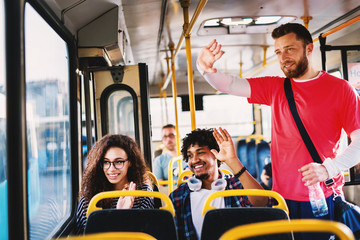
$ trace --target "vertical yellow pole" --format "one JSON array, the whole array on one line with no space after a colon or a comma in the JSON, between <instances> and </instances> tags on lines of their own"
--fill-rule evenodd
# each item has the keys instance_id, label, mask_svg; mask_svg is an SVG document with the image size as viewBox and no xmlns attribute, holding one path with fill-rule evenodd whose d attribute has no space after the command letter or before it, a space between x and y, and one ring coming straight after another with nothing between
<instances>
[{"instance_id":1,"label":"vertical yellow pole","mask_svg":"<svg viewBox=\"0 0 360 240\"><path fill-rule=\"evenodd\" d=\"M242 70L243 62L238 63L240 64L240 67L239 78L242 78Z\"/></svg>"},{"instance_id":2,"label":"vertical yellow pole","mask_svg":"<svg viewBox=\"0 0 360 240\"><path fill-rule=\"evenodd\" d=\"M189 96L189 100L191 119L191 126L192 130L196 130L195 106L194 94L193 73L192 65L191 48L190 37L190 33L186 33L189 26L189 10L190 0L181 0L180 2L183 9L184 21L183 30L185 39L186 49L187 62L188 84Z\"/></svg>"},{"instance_id":3,"label":"vertical yellow pole","mask_svg":"<svg viewBox=\"0 0 360 240\"><path fill-rule=\"evenodd\" d=\"M266 61L267 63L266 59L267 53L267 48L270 46L265 45L263 46L262 46L264 54L263 52L263 62L262 67L265 67L266 65Z\"/></svg>"},{"instance_id":4,"label":"vertical yellow pole","mask_svg":"<svg viewBox=\"0 0 360 240\"><path fill-rule=\"evenodd\" d=\"M306 29L308 29L308 25L310 20L312 20L312 17L310 16L302 16L301 18L304 22L304 27L305 25Z\"/></svg>"},{"instance_id":5,"label":"vertical yellow pole","mask_svg":"<svg viewBox=\"0 0 360 240\"><path fill-rule=\"evenodd\" d=\"M174 43L170 41L169 45L168 45L171 52L171 61L172 79L172 91L174 103L175 113L175 122L176 136L177 154L179 157L180 153L180 140L178 122L177 101L177 88L176 81L175 66L174 47Z\"/></svg>"}]
</instances>

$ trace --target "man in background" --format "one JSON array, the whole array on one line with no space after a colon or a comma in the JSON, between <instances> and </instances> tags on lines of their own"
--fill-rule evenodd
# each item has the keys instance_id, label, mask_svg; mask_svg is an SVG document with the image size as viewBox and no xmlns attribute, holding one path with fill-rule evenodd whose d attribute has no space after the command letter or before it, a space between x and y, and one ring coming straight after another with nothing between
<instances>
[{"instance_id":1,"label":"man in background","mask_svg":"<svg viewBox=\"0 0 360 240\"><path fill-rule=\"evenodd\" d=\"M162 142L165 148L163 150L162 154L158 156L154 159L154 167L153 172L159 181L166 180L168 180L169 176L168 175L168 167L171 159L178 156L177 155L176 134L175 126L171 124L168 124L162 127ZM174 176L174 180L177 180L179 171L178 168L174 168L172 172ZM187 163L183 162L183 167L185 167ZM178 164L177 161L176 164Z\"/></svg>"}]
</instances>

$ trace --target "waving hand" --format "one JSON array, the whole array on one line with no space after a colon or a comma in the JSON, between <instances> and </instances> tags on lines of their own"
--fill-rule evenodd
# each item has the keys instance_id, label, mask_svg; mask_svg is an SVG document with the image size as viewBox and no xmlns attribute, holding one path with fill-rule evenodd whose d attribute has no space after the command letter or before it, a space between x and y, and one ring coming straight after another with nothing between
<instances>
[{"instance_id":1,"label":"waving hand","mask_svg":"<svg viewBox=\"0 0 360 240\"><path fill-rule=\"evenodd\" d=\"M220 59L224 52L222 51L221 50L221 46L214 38L214 40L201 50L198 56L197 63L198 69L200 72L215 73L217 72L217 68L213 68L214 63L219 59Z\"/></svg>"},{"instance_id":2,"label":"waving hand","mask_svg":"<svg viewBox=\"0 0 360 240\"><path fill-rule=\"evenodd\" d=\"M233 160L236 159L237 161L237 158L233 142L230 135L227 131L227 130L220 127L219 130L215 129L214 130L213 134L219 146L220 150L218 153L215 149L210 150L215 156L218 160L226 162L229 160Z\"/></svg>"}]
</instances>

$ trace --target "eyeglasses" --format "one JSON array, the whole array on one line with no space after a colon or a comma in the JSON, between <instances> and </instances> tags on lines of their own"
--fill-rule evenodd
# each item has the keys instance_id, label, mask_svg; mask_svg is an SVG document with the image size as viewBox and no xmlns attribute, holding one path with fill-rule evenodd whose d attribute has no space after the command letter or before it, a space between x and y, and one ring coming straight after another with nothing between
<instances>
[{"instance_id":1,"label":"eyeglasses","mask_svg":"<svg viewBox=\"0 0 360 240\"><path fill-rule=\"evenodd\" d=\"M168 134L170 135L165 135L161 138L163 139L170 138L171 139L175 137L175 135L173 134Z\"/></svg>"},{"instance_id":2,"label":"eyeglasses","mask_svg":"<svg viewBox=\"0 0 360 240\"><path fill-rule=\"evenodd\" d=\"M103 165L102 166L104 170L108 170L111 166L112 165L113 165L115 169L122 169L124 167L124 163L129 160L127 159L125 160L120 160L112 162L108 161L103 161Z\"/></svg>"}]
</instances>

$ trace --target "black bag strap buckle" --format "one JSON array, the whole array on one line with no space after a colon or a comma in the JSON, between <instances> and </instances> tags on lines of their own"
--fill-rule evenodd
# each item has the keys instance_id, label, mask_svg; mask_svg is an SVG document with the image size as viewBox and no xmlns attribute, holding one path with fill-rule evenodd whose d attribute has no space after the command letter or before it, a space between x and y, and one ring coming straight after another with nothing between
<instances>
[{"instance_id":1,"label":"black bag strap buckle","mask_svg":"<svg viewBox=\"0 0 360 240\"><path fill-rule=\"evenodd\" d=\"M331 179L329 179L324 182L327 188L328 188L335 184L334 180L333 179L332 177Z\"/></svg>"},{"instance_id":2,"label":"black bag strap buckle","mask_svg":"<svg viewBox=\"0 0 360 240\"><path fill-rule=\"evenodd\" d=\"M327 188L331 188L333 192L333 200L334 200L340 195L336 192L334 186L335 188L335 182L333 178L332 178L330 179L329 179L325 181L324 180L324 184L325 184Z\"/></svg>"}]
</instances>

